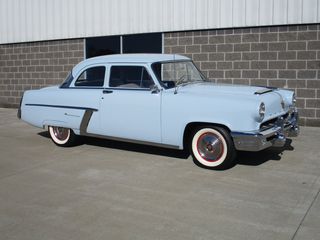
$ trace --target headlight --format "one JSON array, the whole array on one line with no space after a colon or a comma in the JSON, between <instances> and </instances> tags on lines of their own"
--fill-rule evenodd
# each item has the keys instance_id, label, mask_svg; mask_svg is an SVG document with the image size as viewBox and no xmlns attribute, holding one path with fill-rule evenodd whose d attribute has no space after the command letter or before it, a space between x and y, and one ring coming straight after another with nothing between
<instances>
[{"instance_id":1,"label":"headlight","mask_svg":"<svg viewBox=\"0 0 320 240\"><path fill-rule=\"evenodd\" d=\"M263 102L260 104L259 111L260 120L261 122L264 118L265 114L265 104Z\"/></svg>"}]
</instances>

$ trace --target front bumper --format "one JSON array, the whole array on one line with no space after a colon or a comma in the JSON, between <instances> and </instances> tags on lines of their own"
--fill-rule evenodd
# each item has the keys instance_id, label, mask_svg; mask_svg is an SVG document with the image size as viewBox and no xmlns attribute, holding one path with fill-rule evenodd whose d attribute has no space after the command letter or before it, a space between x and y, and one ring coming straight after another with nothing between
<instances>
[{"instance_id":1,"label":"front bumper","mask_svg":"<svg viewBox=\"0 0 320 240\"><path fill-rule=\"evenodd\" d=\"M274 126L266 130L255 132L244 133L240 132L232 132L231 135L233 139L234 143L236 149L242 151L259 151L267 148L272 146L277 147L282 147L285 145L287 137L295 137L299 135L299 130L298 121L299 117L296 109L294 109L288 116L286 119L279 117L275 123Z\"/></svg>"}]
</instances>

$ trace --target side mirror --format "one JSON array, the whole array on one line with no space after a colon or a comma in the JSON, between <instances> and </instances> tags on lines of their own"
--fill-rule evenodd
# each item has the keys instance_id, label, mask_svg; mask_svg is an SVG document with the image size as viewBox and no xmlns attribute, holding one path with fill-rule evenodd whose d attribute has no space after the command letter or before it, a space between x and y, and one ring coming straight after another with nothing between
<instances>
[{"instance_id":1,"label":"side mirror","mask_svg":"<svg viewBox=\"0 0 320 240\"><path fill-rule=\"evenodd\" d=\"M160 90L158 86L157 85L153 85L150 89L152 94L156 94L160 92Z\"/></svg>"}]
</instances>

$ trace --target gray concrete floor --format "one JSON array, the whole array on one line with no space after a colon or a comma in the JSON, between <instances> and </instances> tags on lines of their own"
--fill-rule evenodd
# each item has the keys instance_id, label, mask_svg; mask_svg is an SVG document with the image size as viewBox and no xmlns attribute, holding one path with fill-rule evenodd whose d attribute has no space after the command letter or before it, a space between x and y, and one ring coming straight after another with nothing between
<instances>
[{"instance_id":1,"label":"gray concrete floor","mask_svg":"<svg viewBox=\"0 0 320 240\"><path fill-rule=\"evenodd\" d=\"M16 118L16 110L0 108L0 239L46 240L51 239L79 240L84 239L217 239L320 239L320 157L319 150L320 128L302 128L301 136L280 150L272 149L257 153L241 153L236 166L226 171L213 171L202 169L194 165L190 157L178 151L87 138L85 144L71 148L60 148L54 145L43 130L29 126Z\"/></svg>"}]
</instances>

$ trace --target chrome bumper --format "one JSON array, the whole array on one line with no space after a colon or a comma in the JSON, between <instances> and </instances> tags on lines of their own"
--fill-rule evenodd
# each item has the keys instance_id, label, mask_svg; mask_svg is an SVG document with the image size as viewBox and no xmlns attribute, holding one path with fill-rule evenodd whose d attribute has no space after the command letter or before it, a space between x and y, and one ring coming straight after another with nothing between
<instances>
[{"instance_id":1,"label":"chrome bumper","mask_svg":"<svg viewBox=\"0 0 320 240\"><path fill-rule=\"evenodd\" d=\"M299 130L298 121L299 117L296 108L289 116L287 119L283 119L283 117L279 117L275 125L271 128L263 131L246 133L236 132L232 132L231 135L233 139L234 143L236 149L242 151L259 151L267 148L272 146L277 147L282 147L285 145L287 137L297 137L299 134Z\"/></svg>"}]
</instances>

